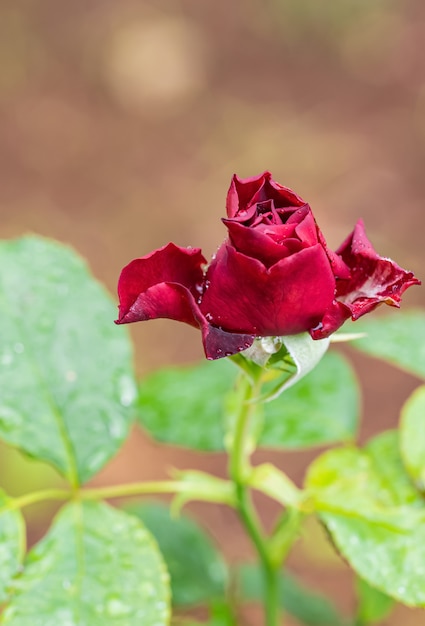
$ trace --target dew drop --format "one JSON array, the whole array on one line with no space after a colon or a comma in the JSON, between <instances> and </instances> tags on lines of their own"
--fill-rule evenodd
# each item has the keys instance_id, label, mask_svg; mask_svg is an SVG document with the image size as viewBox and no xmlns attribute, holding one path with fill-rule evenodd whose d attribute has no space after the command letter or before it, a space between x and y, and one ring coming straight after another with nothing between
<instances>
[{"instance_id":1,"label":"dew drop","mask_svg":"<svg viewBox=\"0 0 425 626\"><path fill-rule=\"evenodd\" d=\"M118 597L110 597L106 604L106 613L111 617L117 617L121 616L128 615L132 612L132 608L126 604Z\"/></svg>"},{"instance_id":2,"label":"dew drop","mask_svg":"<svg viewBox=\"0 0 425 626\"><path fill-rule=\"evenodd\" d=\"M126 375L122 375L118 380L119 399L122 406L126 407L131 405L136 398L137 392L135 384L133 380L130 376Z\"/></svg>"},{"instance_id":3,"label":"dew drop","mask_svg":"<svg viewBox=\"0 0 425 626\"><path fill-rule=\"evenodd\" d=\"M0 426L2 430L7 432L12 431L20 427L22 422L22 418L20 414L16 411L6 406L2 406L0 409Z\"/></svg>"},{"instance_id":4,"label":"dew drop","mask_svg":"<svg viewBox=\"0 0 425 626\"><path fill-rule=\"evenodd\" d=\"M13 358L12 354L6 352L2 355L1 360L1 364L4 365L9 365L13 362Z\"/></svg>"},{"instance_id":5,"label":"dew drop","mask_svg":"<svg viewBox=\"0 0 425 626\"><path fill-rule=\"evenodd\" d=\"M75 382L77 378L77 376L76 372L72 370L68 370L65 374L65 379L69 382Z\"/></svg>"}]
</instances>

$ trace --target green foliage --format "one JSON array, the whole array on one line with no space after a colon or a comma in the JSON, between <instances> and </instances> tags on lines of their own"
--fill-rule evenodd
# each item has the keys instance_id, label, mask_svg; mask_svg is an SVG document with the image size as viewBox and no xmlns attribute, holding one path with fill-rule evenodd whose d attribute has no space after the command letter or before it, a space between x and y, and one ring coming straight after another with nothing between
<instances>
[{"instance_id":1,"label":"green foliage","mask_svg":"<svg viewBox=\"0 0 425 626\"><path fill-rule=\"evenodd\" d=\"M224 444L225 404L222 399L231 391L238 371L225 359L187 368L171 368L159 371L147 377L142 383L139 396L139 418L142 424L156 440L202 450L223 450ZM344 358L336 353L326 354L315 369L273 401L264 403L264 426L259 445L290 448L308 447L352 439L356 433L359 408L359 392L354 374Z\"/></svg>"},{"instance_id":2,"label":"green foliage","mask_svg":"<svg viewBox=\"0 0 425 626\"><path fill-rule=\"evenodd\" d=\"M425 607L425 501L412 485L400 458L397 431L388 431L370 441L363 451L353 448L333 450L321 455L310 467L307 479L307 486L315 500L317 509L337 548L358 574L371 585L386 594L408 605Z\"/></svg>"},{"instance_id":3,"label":"green foliage","mask_svg":"<svg viewBox=\"0 0 425 626\"><path fill-rule=\"evenodd\" d=\"M358 600L357 615L357 621L364 626L371 624L379 623L389 615L394 605L394 600L371 586L361 578L356 578L356 591Z\"/></svg>"},{"instance_id":4,"label":"green foliage","mask_svg":"<svg viewBox=\"0 0 425 626\"><path fill-rule=\"evenodd\" d=\"M35 237L27 237L19 240L2 242L0 246L0 313L2 321L0 328L0 383L2 390L0 401L0 437L35 458L49 462L74 485L85 481L96 473L115 453L127 435L131 417L131 406L134 394L130 345L125 330L113 326L115 310L110 298L90 275L85 265L75 253L62 245Z\"/></svg>"},{"instance_id":5,"label":"green foliage","mask_svg":"<svg viewBox=\"0 0 425 626\"><path fill-rule=\"evenodd\" d=\"M202 450L223 450L223 399L232 387L237 375L237 368L225 359L216 361L204 362L192 367L179 368L175 367L161 370L149 376L142 381L139 394L139 418L142 424L155 439L164 442Z\"/></svg>"},{"instance_id":6,"label":"green foliage","mask_svg":"<svg viewBox=\"0 0 425 626\"><path fill-rule=\"evenodd\" d=\"M24 520L20 511L12 510L7 508L10 501L4 493L0 490L0 604L4 602L8 597L8 591L12 578L18 573L25 549L25 525Z\"/></svg>"},{"instance_id":7,"label":"green foliage","mask_svg":"<svg viewBox=\"0 0 425 626\"><path fill-rule=\"evenodd\" d=\"M138 517L155 537L165 560L170 574L173 606L183 607L201 604L208 604L215 599L224 597L228 579L228 573L224 560L207 534L199 527L197 523L186 516L182 515L174 519L170 515L168 507L158 503L151 502L128 507L127 510Z\"/></svg>"},{"instance_id":8,"label":"green foliage","mask_svg":"<svg viewBox=\"0 0 425 626\"><path fill-rule=\"evenodd\" d=\"M352 439L356 436L359 414L359 392L357 382L352 369L344 358L339 353L331 352L326 354L314 370L292 387L286 390L282 396L264 405L265 416L264 427L260 442L264 446L291 448L301 448L328 444Z\"/></svg>"},{"instance_id":9,"label":"green foliage","mask_svg":"<svg viewBox=\"0 0 425 626\"><path fill-rule=\"evenodd\" d=\"M282 609L292 615L302 624L306 626L344 626L345 622L331 602L322 595L307 588L301 584L292 576L286 573L281 575L280 582L280 601ZM264 596L264 585L260 570L255 565L244 565L239 569L238 576L240 594L245 601L261 601Z\"/></svg>"},{"instance_id":10,"label":"green foliage","mask_svg":"<svg viewBox=\"0 0 425 626\"><path fill-rule=\"evenodd\" d=\"M167 626L169 619L169 595L168 575L157 547L150 534L137 518L100 503L73 503L62 509L46 537L30 552L22 575L14 581L12 599L3 616L3 624L10 626L139 626Z\"/></svg>"},{"instance_id":11,"label":"green foliage","mask_svg":"<svg viewBox=\"0 0 425 626\"><path fill-rule=\"evenodd\" d=\"M400 434L401 452L405 466L410 475L419 489L425 490L425 386L421 386L412 394L403 407L401 415Z\"/></svg>"},{"instance_id":12,"label":"green foliage","mask_svg":"<svg viewBox=\"0 0 425 626\"><path fill-rule=\"evenodd\" d=\"M392 365L421 378L425 378L425 330L425 311L421 310L402 311L388 313L379 317L367 317L356 322L356 331L365 332L366 336L353 342L352 346L371 356L384 360Z\"/></svg>"}]
</instances>

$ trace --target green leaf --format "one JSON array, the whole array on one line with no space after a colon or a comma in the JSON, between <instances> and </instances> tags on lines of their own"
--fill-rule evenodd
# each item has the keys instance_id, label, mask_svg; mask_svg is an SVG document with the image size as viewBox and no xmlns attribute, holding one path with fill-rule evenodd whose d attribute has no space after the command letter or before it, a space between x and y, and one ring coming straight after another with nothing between
<instances>
[{"instance_id":1,"label":"green leaf","mask_svg":"<svg viewBox=\"0 0 425 626\"><path fill-rule=\"evenodd\" d=\"M380 591L410 606L425 606L425 502L411 482L403 466L399 451L397 431L389 431L371 440L364 450L348 449L332 450L320 456L310 467L307 479L307 487L315 498L317 509L337 548L361 578Z\"/></svg>"},{"instance_id":2,"label":"green leaf","mask_svg":"<svg viewBox=\"0 0 425 626\"><path fill-rule=\"evenodd\" d=\"M360 401L358 385L352 369L345 359L335 351L325 354L318 366L295 385L284 392L278 399L264 404L265 420L260 445L273 447L296 448L321 445L354 439L357 431Z\"/></svg>"},{"instance_id":3,"label":"green leaf","mask_svg":"<svg viewBox=\"0 0 425 626\"><path fill-rule=\"evenodd\" d=\"M306 626L344 626L343 620L330 600L318 593L304 586L292 576L286 573L281 575L280 582L280 603L282 608ZM262 601L264 596L264 586L261 573L256 565L243 565L238 572L239 583L241 596L246 601Z\"/></svg>"},{"instance_id":4,"label":"green leaf","mask_svg":"<svg viewBox=\"0 0 425 626\"><path fill-rule=\"evenodd\" d=\"M224 436L223 427L224 412L223 405L225 396L231 388L237 374L235 366L225 359L203 363L192 367L163 369L149 376L142 381L139 394L139 418L141 423L155 439L163 442L180 445L186 447L210 451L224 449L223 440Z\"/></svg>"},{"instance_id":5,"label":"green leaf","mask_svg":"<svg viewBox=\"0 0 425 626\"><path fill-rule=\"evenodd\" d=\"M407 310L385 315L363 319L356 322L356 330L366 333L366 337L352 342L352 346L367 354L383 360L403 370L421 378L425 378L425 310Z\"/></svg>"},{"instance_id":6,"label":"green leaf","mask_svg":"<svg viewBox=\"0 0 425 626\"><path fill-rule=\"evenodd\" d=\"M228 577L227 568L222 557L207 534L199 527L197 523L188 517L183 515L175 519L171 518L168 507L158 503L150 502L132 506L127 509L141 520L155 537L166 562L171 577L172 599L174 606L190 606L200 604L209 604L213 599L224 597Z\"/></svg>"},{"instance_id":7,"label":"green leaf","mask_svg":"<svg viewBox=\"0 0 425 626\"><path fill-rule=\"evenodd\" d=\"M365 580L356 577L356 593L358 598L357 619L360 623L364 625L368 624L379 623L389 615L394 605L394 600L371 586Z\"/></svg>"},{"instance_id":8,"label":"green leaf","mask_svg":"<svg viewBox=\"0 0 425 626\"><path fill-rule=\"evenodd\" d=\"M128 434L134 390L130 345L127 334L113 324L115 308L104 290L91 276L82 260L74 252L61 245L35 236L0 244L0 381L2 392L0 402L0 437L33 457L52 463L73 485L85 481L97 472L114 454Z\"/></svg>"},{"instance_id":9,"label":"green leaf","mask_svg":"<svg viewBox=\"0 0 425 626\"><path fill-rule=\"evenodd\" d=\"M87 502L69 504L61 510L48 534L29 554L22 577L15 580L13 597L3 616L3 624L10 626L139 626L166 626L169 622L169 595L168 575L156 544L149 533L138 519L102 503Z\"/></svg>"},{"instance_id":10,"label":"green leaf","mask_svg":"<svg viewBox=\"0 0 425 626\"><path fill-rule=\"evenodd\" d=\"M0 490L0 604L6 601L8 597L8 590L12 579L18 573L25 551L25 523L21 512L7 507L12 503L12 499L9 498Z\"/></svg>"},{"instance_id":11,"label":"green leaf","mask_svg":"<svg viewBox=\"0 0 425 626\"><path fill-rule=\"evenodd\" d=\"M401 415L400 432L400 437L401 453L406 469L415 482L419 489L425 490L425 386L421 386L412 394L403 407Z\"/></svg>"},{"instance_id":12,"label":"green leaf","mask_svg":"<svg viewBox=\"0 0 425 626\"><path fill-rule=\"evenodd\" d=\"M237 376L237 370L228 360L222 359L186 368L171 368L159 371L147 377L141 384L139 398L139 418L141 423L156 440L202 450L223 450L225 413L226 400ZM344 358L335 352L325 355L315 369L276 399L263 404L265 419L263 432L260 438L260 446L295 448L320 445L352 439L356 433L359 410L359 392L354 373Z\"/></svg>"}]
</instances>

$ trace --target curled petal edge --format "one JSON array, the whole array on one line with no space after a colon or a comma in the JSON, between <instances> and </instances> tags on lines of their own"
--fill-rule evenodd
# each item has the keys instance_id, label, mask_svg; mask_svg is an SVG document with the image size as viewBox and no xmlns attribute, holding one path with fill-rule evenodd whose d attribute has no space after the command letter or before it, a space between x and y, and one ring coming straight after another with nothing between
<instances>
[{"instance_id":1,"label":"curled petal edge","mask_svg":"<svg viewBox=\"0 0 425 626\"><path fill-rule=\"evenodd\" d=\"M166 318L186 323L201 330L204 350L207 359L213 360L238 353L250 347L255 339L255 335L226 332L220 328L210 324L199 308L192 294L187 287L176 283L163 282L155 285L139 295L131 306L116 320L116 324L121 324L160 318Z\"/></svg>"}]
</instances>

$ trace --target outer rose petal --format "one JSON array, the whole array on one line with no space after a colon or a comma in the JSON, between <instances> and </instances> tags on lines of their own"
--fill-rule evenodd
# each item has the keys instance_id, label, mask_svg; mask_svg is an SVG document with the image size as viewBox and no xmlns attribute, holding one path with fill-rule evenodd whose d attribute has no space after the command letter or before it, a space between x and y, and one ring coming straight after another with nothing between
<instances>
[{"instance_id":1,"label":"outer rose petal","mask_svg":"<svg viewBox=\"0 0 425 626\"><path fill-rule=\"evenodd\" d=\"M320 244L302 250L292 256L283 259L268 269L261 262L238 252L231 246L225 243L220 248L215 259L209 268L206 276L208 288L204 294L200 306L207 320L216 326L222 327L228 331L239 333L250 333L260 336L287 335L300 333L316 326L330 307L334 298L335 282L327 256Z\"/></svg>"},{"instance_id":2,"label":"outer rose petal","mask_svg":"<svg viewBox=\"0 0 425 626\"><path fill-rule=\"evenodd\" d=\"M337 299L350 309L352 320L357 319L383 302L392 306L398 307L403 293L406 289L415 284L420 284L419 280L414 277L413 273L405 270L390 259L378 256L367 237L365 231L363 221L359 220L352 234L347 238L336 252L351 270L351 280L337 282Z\"/></svg>"},{"instance_id":3,"label":"outer rose petal","mask_svg":"<svg viewBox=\"0 0 425 626\"><path fill-rule=\"evenodd\" d=\"M334 332L349 318L355 320L374 309L382 303L398 307L403 293L408 287L421 283L412 273L403 269L390 259L379 256L366 236L363 221L359 220L353 231L338 249L336 253L350 270L350 278L337 281L336 300L319 325L309 333L315 339L320 339L328 336Z\"/></svg>"},{"instance_id":4,"label":"outer rose petal","mask_svg":"<svg viewBox=\"0 0 425 626\"><path fill-rule=\"evenodd\" d=\"M202 288L203 272L201 266L206 262L199 249L188 250L171 244L144 257L133 261L123 269L119 281L118 289L120 301L118 324L161 318L168 318L199 327L202 333L205 355L210 359L215 359L242 351L252 344L254 337L250 335L229 333L211 326L200 310L193 293L199 295L198 288Z\"/></svg>"},{"instance_id":5,"label":"outer rose petal","mask_svg":"<svg viewBox=\"0 0 425 626\"><path fill-rule=\"evenodd\" d=\"M203 276L203 266L207 262L201 253L200 249L190 249L179 247L172 243L143 257L135 259L122 270L118 284L118 293L120 302L119 311L119 323L138 321L133 318L135 314L131 310L137 299L150 288L161 283L176 283L184 286L195 295L199 289L202 290ZM151 315L149 319L156 316Z\"/></svg>"}]
</instances>

